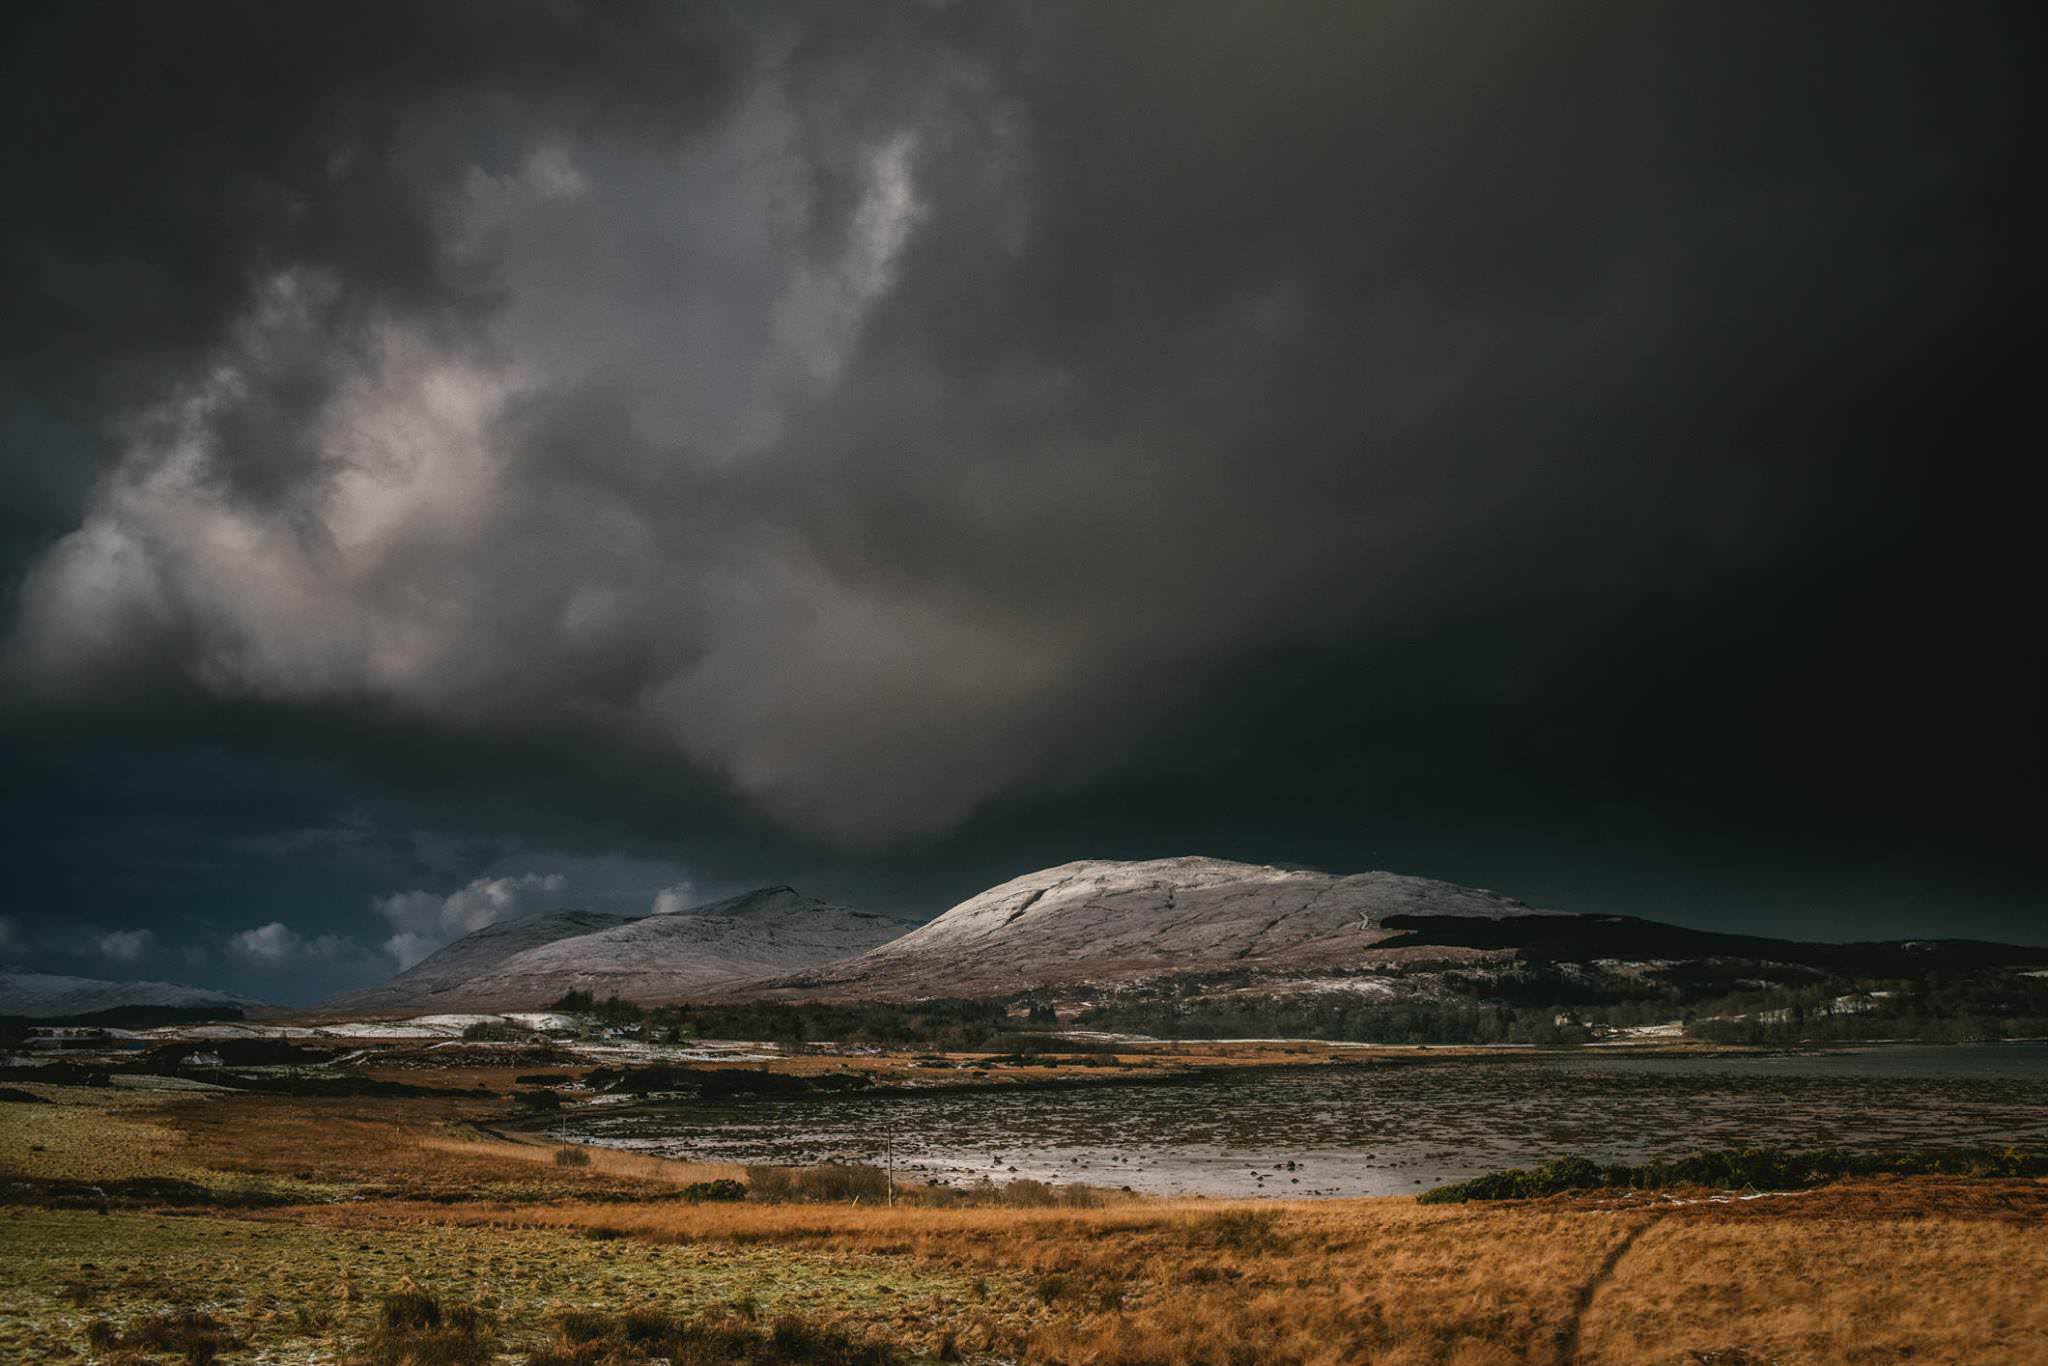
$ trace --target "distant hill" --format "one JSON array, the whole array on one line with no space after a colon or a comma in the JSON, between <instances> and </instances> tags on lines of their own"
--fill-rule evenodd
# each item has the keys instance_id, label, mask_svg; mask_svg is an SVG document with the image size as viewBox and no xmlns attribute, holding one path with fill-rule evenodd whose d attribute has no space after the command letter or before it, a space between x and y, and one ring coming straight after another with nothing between
<instances>
[{"instance_id":1,"label":"distant hill","mask_svg":"<svg viewBox=\"0 0 2048 1366\"><path fill-rule=\"evenodd\" d=\"M0 1015L52 1019L147 1007L190 1009L219 1008L236 1011L263 1007L264 1003L223 991L166 982L117 981L32 972L0 971Z\"/></svg>"},{"instance_id":2,"label":"distant hill","mask_svg":"<svg viewBox=\"0 0 2048 1366\"><path fill-rule=\"evenodd\" d=\"M1704 931L1634 917L1538 909L1496 892L1387 872L1337 874L1192 857L1132 862L1082 861L1030 873L971 897L925 925L830 905L775 886L688 910L633 919L564 912L495 925L459 941L383 986L334 999L330 1010L427 1012L543 1008L572 990L648 1004L901 1003L939 998L1032 999L1057 1006L1063 1019L1109 1029L1358 1038L1541 1042L1693 1019L1718 1036L1930 1037L1931 1020L1958 1037L1990 1037L2048 1020L2048 950L1938 939L1833 945Z\"/></svg>"},{"instance_id":3,"label":"distant hill","mask_svg":"<svg viewBox=\"0 0 2048 1366\"><path fill-rule=\"evenodd\" d=\"M379 986L345 992L323 1003L321 1009L363 1012L408 1008L437 998L458 999L471 982L484 978L508 958L555 942L628 925L633 918L574 909L532 914L488 925L448 944Z\"/></svg>"},{"instance_id":4,"label":"distant hill","mask_svg":"<svg viewBox=\"0 0 2048 1366\"><path fill-rule=\"evenodd\" d=\"M781 886L758 889L726 900L635 919L568 912L528 917L483 929L456 942L382 986L335 997L321 1008L346 1011L527 1009L544 1007L571 990L652 1003L725 992L740 983L863 952L913 928L916 923L826 903Z\"/></svg>"},{"instance_id":5,"label":"distant hill","mask_svg":"<svg viewBox=\"0 0 2048 1366\"><path fill-rule=\"evenodd\" d=\"M1001 994L1048 984L1113 981L1217 969L1255 968L1297 971L1356 966L1367 951L1398 934L1385 925L1389 917L1409 915L1488 921L1560 916L1493 892L1385 872L1340 875L1195 857L1134 862L1080 861L1024 875L966 900L910 934L843 962L832 963L779 984L789 990L874 998L932 994L938 986L951 995Z\"/></svg>"},{"instance_id":6,"label":"distant hill","mask_svg":"<svg viewBox=\"0 0 2048 1366\"><path fill-rule=\"evenodd\" d=\"M2037 1014L2048 950L1961 940L1813 943L1703 931L1638 918L1541 910L1497 893L1386 872L1340 875L1196 857L1133 862L1082 861L1027 874L970 898L910 934L853 957L748 988L750 994L783 1001L905 1001L937 997L1038 996L1108 1026L1281 1030L1399 1030L1403 1026L1359 1013L1408 1012L1421 1035L1484 1027L1469 1017L1480 1008L1522 1010L1548 1023L1555 1005L1623 1021L1672 1019L1701 1003L1743 1022L1802 1021L1807 1010L1878 1016L1924 1010L2009 1021ZM1735 999L1758 994L1756 1010Z\"/></svg>"}]
</instances>

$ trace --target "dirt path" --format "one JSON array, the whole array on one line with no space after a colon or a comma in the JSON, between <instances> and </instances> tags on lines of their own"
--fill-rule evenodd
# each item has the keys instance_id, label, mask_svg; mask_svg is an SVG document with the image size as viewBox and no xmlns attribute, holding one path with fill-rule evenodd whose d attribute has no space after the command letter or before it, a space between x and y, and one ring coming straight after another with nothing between
<instances>
[{"instance_id":1,"label":"dirt path","mask_svg":"<svg viewBox=\"0 0 2048 1366\"><path fill-rule=\"evenodd\" d=\"M1661 1221L1661 1215L1653 1215L1631 1228L1608 1253L1597 1270L1578 1291L1570 1320L1560 1337L1557 1361L1560 1366L1570 1366L1578 1361L1583 1323L1599 1291L1613 1276L1619 1264L1642 1235Z\"/></svg>"}]
</instances>

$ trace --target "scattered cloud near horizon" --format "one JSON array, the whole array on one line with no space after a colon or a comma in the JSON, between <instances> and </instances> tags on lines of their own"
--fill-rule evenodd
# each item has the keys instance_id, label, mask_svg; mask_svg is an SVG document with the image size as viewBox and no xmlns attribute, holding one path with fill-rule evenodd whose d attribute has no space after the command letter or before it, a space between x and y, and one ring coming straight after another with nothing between
<instances>
[{"instance_id":1,"label":"scattered cloud near horizon","mask_svg":"<svg viewBox=\"0 0 2048 1366\"><path fill-rule=\"evenodd\" d=\"M261 926L237 932L229 937L227 947L231 955L249 964L265 967L281 967L307 960L323 961L342 957L354 948L352 941L337 935L303 936L282 921L273 921Z\"/></svg>"},{"instance_id":2,"label":"scattered cloud near horizon","mask_svg":"<svg viewBox=\"0 0 2048 1366\"><path fill-rule=\"evenodd\" d=\"M156 937L153 931L146 929L132 929L107 932L99 936L96 941L99 952L108 959L129 965L139 961L154 947Z\"/></svg>"},{"instance_id":3,"label":"scattered cloud near horizon","mask_svg":"<svg viewBox=\"0 0 2048 1366\"><path fill-rule=\"evenodd\" d=\"M440 895L419 889L376 898L372 908L394 927L382 946L404 971L449 942L494 923L553 907L568 884L563 875L530 873L525 875L477 878L452 894Z\"/></svg>"},{"instance_id":4,"label":"scattered cloud near horizon","mask_svg":"<svg viewBox=\"0 0 2048 1366\"><path fill-rule=\"evenodd\" d=\"M701 898L693 883L684 881L660 889L655 893L650 910L650 914L669 914L685 910L699 902Z\"/></svg>"}]
</instances>

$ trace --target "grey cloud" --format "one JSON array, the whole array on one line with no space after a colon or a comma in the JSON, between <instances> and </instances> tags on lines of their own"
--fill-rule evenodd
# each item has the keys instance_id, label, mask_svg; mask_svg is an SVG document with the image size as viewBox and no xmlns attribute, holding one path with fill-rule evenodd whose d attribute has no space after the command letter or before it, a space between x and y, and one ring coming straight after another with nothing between
<instances>
[{"instance_id":1,"label":"grey cloud","mask_svg":"<svg viewBox=\"0 0 2048 1366\"><path fill-rule=\"evenodd\" d=\"M135 963L151 951L155 942L155 933L148 929L112 930L99 935L95 941L98 951L107 958L122 963Z\"/></svg>"},{"instance_id":2,"label":"grey cloud","mask_svg":"<svg viewBox=\"0 0 2048 1366\"><path fill-rule=\"evenodd\" d=\"M1953 300L1997 284L2027 235L1994 195L2019 162L2001 127L2019 72L1994 16L1714 10L1200 5L798 9L729 34L652 9L607 10L595 27L537 7L479 52L456 54L483 11L327 15L290 35L293 52L340 40L270 143L201 101L157 185L208 184L222 155L242 200L136 231L197 261L165 384L125 403L119 455L70 530L27 571L7 666L28 703L173 689L234 708L296 710L340 753L385 724L519 745L557 734L596 756L663 756L684 788L736 795L805 838L860 848L938 837L1001 803L1075 789L1144 759L1158 736L1237 724L1204 708L1274 653L1333 651L1371 688L1416 666L1397 655L1439 620L1469 633L1442 691L1561 699L1632 672L1641 621L1666 604L1737 653L1769 583L1818 617L1859 591L1851 579L1983 558L1963 579L1998 578L2001 537L1964 537L1960 516L2005 476L1991 446L1932 454L1941 409L2006 374ZM244 56L270 22L223 10ZM1681 679L1660 727L1696 723ZM83 355L109 330L86 299ZM1652 678L1623 705L1658 707Z\"/></svg>"},{"instance_id":3,"label":"grey cloud","mask_svg":"<svg viewBox=\"0 0 2048 1366\"><path fill-rule=\"evenodd\" d=\"M273 921L239 931L227 937L226 948L230 955L261 968L277 970L292 967L306 961L322 962L360 953L360 949L345 937L329 935L307 937L282 921Z\"/></svg>"}]
</instances>

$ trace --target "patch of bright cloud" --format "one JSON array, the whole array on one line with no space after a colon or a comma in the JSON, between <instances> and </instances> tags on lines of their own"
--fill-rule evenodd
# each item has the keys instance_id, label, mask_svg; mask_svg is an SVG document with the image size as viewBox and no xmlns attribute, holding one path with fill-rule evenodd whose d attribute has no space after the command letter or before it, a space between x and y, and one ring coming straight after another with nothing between
<instances>
[{"instance_id":1,"label":"patch of bright cloud","mask_svg":"<svg viewBox=\"0 0 2048 1366\"><path fill-rule=\"evenodd\" d=\"M299 934L283 922L274 921L261 926L241 931L229 937L227 947L232 956L257 966L276 967L303 960L331 960L344 954L350 947L349 941L340 936L326 935L308 938Z\"/></svg>"},{"instance_id":2,"label":"patch of bright cloud","mask_svg":"<svg viewBox=\"0 0 2048 1366\"><path fill-rule=\"evenodd\" d=\"M449 942L495 923L550 908L567 885L567 879L556 873L477 879L448 896L420 890L401 892L373 899L373 909L390 923L394 931L382 946L396 961L401 970L409 968Z\"/></svg>"},{"instance_id":3,"label":"patch of bright cloud","mask_svg":"<svg viewBox=\"0 0 2048 1366\"><path fill-rule=\"evenodd\" d=\"M147 929L134 929L113 931L99 936L96 941L97 948L102 955L116 962L127 963L137 962L152 949L155 939L153 932Z\"/></svg>"},{"instance_id":4,"label":"patch of bright cloud","mask_svg":"<svg viewBox=\"0 0 2048 1366\"><path fill-rule=\"evenodd\" d=\"M698 895L693 883L683 881L660 889L654 897L651 909L652 914L671 914L685 910L697 903Z\"/></svg>"}]
</instances>

